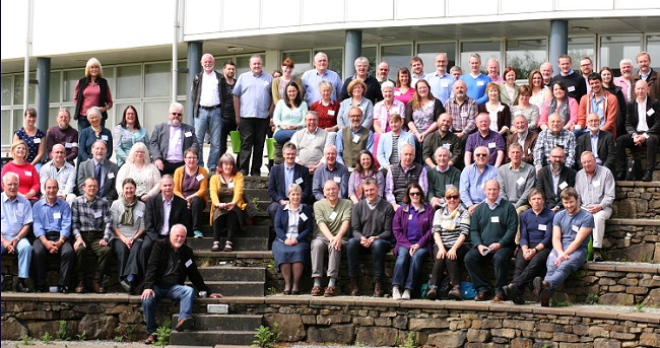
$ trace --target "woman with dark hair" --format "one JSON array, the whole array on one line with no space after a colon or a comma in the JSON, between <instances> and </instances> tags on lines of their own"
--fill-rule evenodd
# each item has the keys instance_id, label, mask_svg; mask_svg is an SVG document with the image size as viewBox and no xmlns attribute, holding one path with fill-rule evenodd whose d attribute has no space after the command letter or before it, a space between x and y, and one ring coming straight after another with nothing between
<instances>
[{"instance_id":1,"label":"woman with dark hair","mask_svg":"<svg viewBox=\"0 0 660 348\"><path fill-rule=\"evenodd\" d=\"M619 108L619 112L617 116L616 123L616 134L620 135L627 134L625 127L625 120L627 112L627 106L624 95L621 88L613 83L613 74L612 70L608 67L602 67L599 72L601 76L603 88L610 93L616 95L618 103Z\"/></svg>"},{"instance_id":2,"label":"woman with dark hair","mask_svg":"<svg viewBox=\"0 0 660 348\"><path fill-rule=\"evenodd\" d=\"M557 112L561 117L565 125L564 128L570 131L573 131L577 122L579 105L577 101L568 95L568 90L565 84L559 80L551 84L552 98L545 101L540 112L539 123L539 127L543 130L548 129L548 117Z\"/></svg>"},{"instance_id":3,"label":"woman with dark hair","mask_svg":"<svg viewBox=\"0 0 660 348\"><path fill-rule=\"evenodd\" d=\"M109 145L113 143L112 131L104 127L101 121L101 110L97 107L93 107L89 109L88 108L86 120L89 122L90 126L80 131L79 142L79 148L78 165L79 165L86 160L93 157L91 150L93 144L98 140L103 140L106 144L108 150L105 157L107 159L111 158L113 151L113 147Z\"/></svg>"},{"instance_id":4,"label":"woman with dark hair","mask_svg":"<svg viewBox=\"0 0 660 348\"><path fill-rule=\"evenodd\" d=\"M396 85L394 91L394 98L400 101L404 104L407 105L412 98L415 91L411 86L411 75L409 70L405 67L401 67L397 72Z\"/></svg>"},{"instance_id":5,"label":"woman with dark hair","mask_svg":"<svg viewBox=\"0 0 660 348\"><path fill-rule=\"evenodd\" d=\"M479 105L478 110L479 113L484 113L488 114L490 121L490 130L497 132L506 139L506 135L511 125L511 113L508 105L500 102L500 95L501 87L495 83L491 82L486 85L486 95L488 99L486 103Z\"/></svg>"},{"instance_id":6,"label":"woman with dark hair","mask_svg":"<svg viewBox=\"0 0 660 348\"><path fill-rule=\"evenodd\" d=\"M195 148L189 148L184 153L184 166L177 168L174 173L174 194L185 199L192 214L193 229L195 238L203 238L202 227L202 215L207 203L208 181L208 173L206 169L198 165L199 151Z\"/></svg>"},{"instance_id":7,"label":"woman with dark hair","mask_svg":"<svg viewBox=\"0 0 660 348\"><path fill-rule=\"evenodd\" d=\"M531 70L528 80L528 84L531 88L530 103L536 106L540 111L542 107L544 102L548 96L549 92L549 88L543 86L543 76L539 69Z\"/></svg>"},{"instance_id":8,"label":"woman with dark hair","mask_svg":"<svg viewBox=\"0 0 660 348\"><path fill-rule=\"evenodd\" d=\"M298 91L304 91L302 87L302 82L299 76L293 76L292 74L295 66L293 61L287 57L282 63L281 71L279 70L274 71L273 76L274 79L272 85L272 99L273 105L277 106L279 100L283 99L287 99L287 94L286 89L289 83L294 82L298 85ZM279 73L280 76L275 76L275 73ZM301 92L301 98L305 99L304 98Z\"/></svg>"},{"instance_id":9,"label":"woman with dark hair","mask_svg":"<svg viewBox=\"0 0 660 348\"><path fill-rule=\"evenodd\" d=\"M515 82L517 77L514 68L509 66L505 68L503 75L504 81L499 87L499 100L510 107L514 104L518 97L518 86Z\"/></svg>"},{"instance_id":10,"label":"woman with dark hair","mask_svg":"<svg viewBox=\"0 0 660 348\"><path fill-rule=\"evenodd\" d=\"M362 187L365 179L370 178L376 179L381 190L380 195L384 197L385 180L382 172L379 171L375 164L374 158L371 152L365 149L359 152L358 161L353 172L350 175L348 184L349 190L349 198L355 205L365 197Z\"/></svg>"},{"instance_id":11,"label":"woman with dark hair","mask_svg":"<svg viewBox=\"0 0 660 348\"><path fill-rule=\"evenodd\" d=\"M302 197L302 189L298 184L292 183L287 190L287 195L289 199L289 203L279 206L276 213L274 223L274 227L276 235L272 245L272 250L277 269L283 276L285 283L284 294L289 295L299 295L299 283L306 264L309 264L310 252L310 245L307 237L312 233L314 229L312 216L313 214L311 207L301 203Z\"/></svg>"},{"instance_id":12,"label":"woman with dark hair","mask_svg":"<svg viewBox=\"0 0 660 348\"><path fill-rule=\"evenodd\" d=\"M527 119L528 123L528 128L533 131L536 131L539 115L539 111L536 105L530 103L531 93L532 95L532 90L529 85L524 84L518 88L518 97L514 105L511 109L511 116L512 120L519 115L523 115ZM512 121L512 127L511 125L510 130L513 134L517 132L517 130Z\"/></svg>"},{"instance_id":13,"label":"woman with dark hair","mask_svg":"<svg viewBox=\"0 0 660 348\"><path fill-rule=\"evenodd\" d=\"M371 129L373 124L373 102L365 97L367 89L366 84L361 80L355 79L349 83L347 90L350 97L343 100L340 104L339 113L337 119L337 124L339 129L347 127L350 127L351 123L348 115L349 111L352 107L358 107L362 112L362 125L364 128Z\"/></svg>"},{"instance_id":14,"label":"woman with dark hair","mask_svg":"<svg viewBox=\"0 0 660 348\"><path fill-rule=\"evenodd\" d=\"M396 244L393 251L396 257L392 283L393 285L392 298L396 300L402 299L409 300L414 294L419 285L420 274L423 262L431 254L433 242L432 229L434 210L431 206L425 203L425 197L422 187L417 183L411 183L406 190L403 203L396 212L393 221L393 230L396 240Z\"/></svg>"},{"instance_id":15,"label":"woman with dark hair","mask_svg":"<svg viewBox=\"0 0 660 348\"><path fill-rule=\"evenodd\" d=\"M406 105L405 122L410 132L415 136L415 162L422 163L422 150L424 139L430 134L436 131L438 127L437 120L441 114L446 111L441 101L432 95L429 83L423 79L419 79L415 85L414 89L415 91L412 100Z\"/></svg>"},{"instance_id":16,"label":"woman with dark hair","mask_svg":"<svg viewBox=\"0 0 660 348\"><path fill-rule=\"evenodd\" d=\"M130 150L135 143L140 142L147 144L149 143L148 136L146 129L140 126L137 111L134 106L128 105L124 110L121 122L117 125L113 131L113 147L117 160L117 164L120 168L123 165Z\"/></svg>"},{"instance_id":17,"label":"woman with dark hair","mask_svg":"<svg viewBox=\"0 0 660 348\"><path fill-rule=\"evenodd\" d=\"M290 140L291 136L299 129L304 127L304 117L308 110L308 107L301 94L299 85L295 82L289 82L286 86L286 98L278 100L273 115L273 123L275 127L274 138L279 144L283 144Z\"/></svg>"},{"instance_id":18,"label":"woman with dark hair","mask_svg":"<svg viewBox=\"0 0 660 348\"><path fill-rule=\"evenodd\" d=\"M75 86L73 97L75 105L74 120L77 120L78 128L79 132L90 126L88 119L87 111L93 107L98 107L100 112L101 120L101 126L105 127L105 121L108 117L107 110L111 109L113 105L112 95L106 79L103 78L103 72L101 64L97 58L91 58L86 62L85 72L85 76L78 81Z\"/></svg>"},{"instance_id":19,"label":"woman with dark hair","mask_svg":"<svg viewBox=\"0 0 660 348\"><path fill-rule=\"evenodd\" d=\"M16 131L15 131L12 143L21 140L26 143L28 150L26 161L34 166L38 173L42 166L42 160L44 156L46 145L46 133L35 126L36 125L37 111L33 108L27 108L24 114L24 126Z\"/></svg>"},{"instance_id":20,"label":"woman with dark hair","mask_svg":"<svg viewBox=\"0 0 660 348\"><path fill-rule=\"evenodd\" d=\"M216 173L210 180L210 196L212 201L210 218L210 222L213 227L214 233L214 241L211 251L220 251L220 234L226 229L227 236L224 251L233 251L233 237L235 232L239 230L244 231L245 227L246 218L244 210L247 205L243 200L244 184L244 178L241 172L237 170L235 161L232 155L225 154L221 156Z\"/></svg>"}]
</instances>

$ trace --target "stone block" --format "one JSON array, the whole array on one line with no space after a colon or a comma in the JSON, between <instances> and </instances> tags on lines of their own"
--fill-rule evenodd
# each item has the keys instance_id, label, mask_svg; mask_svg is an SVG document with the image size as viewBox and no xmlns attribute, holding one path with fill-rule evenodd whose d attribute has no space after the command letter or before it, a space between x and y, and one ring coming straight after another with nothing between
<instances>
[{"instance_id":1,"label":"stone block","mask_svg":"<svg viewBox=\"0 0 660 348\"><path fill-rule=\"evenodd\" d=\"M354 317L353 320L353 324L355 324L361 326L373 326L374 324L374 318L370 317Z\"/></svg>"},{"instance_id":2,"label":"stone block","mask_svg":"<svg viewBox=\"0 0 660 348\"><path fill-rule=\"evenodd\" d=\"M118 306L113 306L108 308L105 310L105 314L120 314L120 313L133 311L133 309L131 306L121 305L116 305Z\"/></svg>"},{"instance_id":3,"label":"stone block","mask_svg":"<svg viewBox=\"0 0 660 348\"><path fill-rule=\"evenodd\" d=\"M636 336L636 335L632 333L618 332L612 332L610 336L612 339L629 340L634 340Z\"/></svg>"},{"instance_id":4,"label":"stone block","mask_svg":"<svg viewBox=\"0 0 660 348\"><path fill-rule=\"evenodd\" d=\"M593 344L591 343L572 343L562 342L559 344L559 348L593 348Z\"/></svg>"},{"instance_id":5,"label":"stone block","mask_svg":"<svg viewBox=\"0 0 660 348\"><path fill-rule=\"evenodd\" d=\"M463 347L464 343L466 342L467 336L466 332L460 331L455 332L449 331L450 332L445 332L434 334L429 335L426 344L440 348L454 348Z\"/></svg>"},{"instance_id":6,"label":"stone block","mask_svg":"<svg viewBox=\"0 0 660 348\"><path fill-rule=\"evenodd\" d=\"M646 299L641 303L645 306L651 307L652 306L656 306L656 307L660 306L660 289L652 289L646 297Z\"/></svg>"},{"instance_id":7,"label":"stone block","mask_svg":"<svg viewBox=\"0 0 660 348\"><path fill-rule=\"evenodd\" d=\"M33 321L33 322L27 322L28 336L38 338L42 337L47 331L53 338L55 333L59 328L59 321Z\"/></svg>"},{"instance_id":8,"label":"stone block","mask_svg":"<svg viewBox=\"0 0 660 348\"><path fill-rule=\"evenodd\" d=\"M449 323L447 320L433 319L417 319L413 318L409 320L409 331L420 331L426 329L444 329L449 328Z\"/></svg>"},{"instance_id":9,"label":"stone block","mask_svg":"<svg viewBox=\"0 0 660 348\"><path fill-rule=\"evenodd\" d=\"M28 334L28 329L24 326L14 317L7 318L9 319L1 321L1 338L3 341L8 340L19 340L23 336Z\"/></svg>"},{"instance_id":10,"label":"stone block","mask_svg":"<svg viewBox=\"0 0 660 348\"><path fill-rule=\"evenodd\" d=\"M408 320L407 316L401 315L399 315L395 317L392 322L392 326L398 329L406 329L406 328L408 324Z\"/></svg>"},{"instance_id":11,"label":"stone block","mask_svg":"<svg viewBox=\"0 0 660 348\"><path fill-rule=\"evenodd\" d=\"M492 336L489 330L488 330L469 329L467 333L467 338L468 342L475 342L482 343L486 342L490 340Z\"/></svg>"},{"instance_id":12,"label":"stone block","mask_svg":"<svg viewBox=\"0 0 660 348\"><path fill-rule=\"evenodd\" d=\"M640 337L639 344L642 345L656 347L660 346L660 333L655 333L645 332L640 335Z\"/></svg>"},{"instance_id":13,"label":"stone block","mask_svg":"<svg viewBox=\"0 0 660 348\"><path fill-rule=\"evenodd\" d=\"M302 315L301 318L304 324L309 325L315 325L316 323L316 316L312 315Z\"/></svg>"},{"instance_id":14,"label":"stone block","mask_svg":"<svg viewBox=\"0 0 660 348\"><path fill-rule=\"evenodd\" d=\"M559 344L554 342L548 341L538 341L534 343L533 348L558 348L559 346Z\"/></svg>"},{"instance_id":15,"label":"stone block","mask_svg":"<svg viewBox=\"0 0 660 348\"><path fill-rule=\"evenodd\" d=\"M573 333L579 336L587 336L588 334L589 327L588 327L584 325L573 325L572 328L572 333Z\"/></svg>"},{"instance_id":16,"label":"stone block","mask_svg":"<svg viewBox=\"0 0 660 348\"><path fill-rule=\"evenodd\" d=\"M355 330L354 325L351 324L345 325L333 325L329 327L309 327L307 331L307 340L310 342L314 342L321 343L330 342L342 344L348 344L352 343Z\"/></svg>"},{"instance_id":17,"label":"stone block","mask_svg":"<svg viewBox=\"0 0 660 348\"><path fill-rule=\"evenodd\" d=\"M118 320L114 317L101 314L86 314L78 324L78 332L84 333L88 339L112 339L115 335L114 329L116 328Z\"/></svg>"},{"instance_id":18,"label":"stone block","mask_svg":"<svg viewBox=\"0 0 660 348\"><path fill-rule=\"evenodd\" d=\"M608 305L629 306L634 304L634 296L630 294L616 293L608 293L600 296L598 300L599 304Z\"/></svg>"},{"instance_id":19,"label":"stone block","mask_svg":"<svg viewBox=\"0 0 660 348\"><path fill-rule=\"evenodd\" d=\"M505 328L519 329L525 331L533 331L534 329L534 323L533 321L511 320L505 319L502 326Z\"/></svg>"},{"instance_id":20,"label":"stone block","mask_svg":"<svg viewBox=\"0 0 660 348\"><path fill-rule=\"evenodd\" d=\"M531 339L523 338L516 338L511 341L511 348L532 348L534 344L532 340Z\"/></svg>"},{"instance_id":21,"label":"stone block","mask_svg":"<svg viewBox=\"0 0 660 348\"><path fill-rule=\"evenodd\" d=\"M393 328L369 327L361 327L357 329L356 342L370 346L378 347L383 346L392 346L396 344L398 336L398 330Z\"/></svg>"},{"instance_id":22,"label":"stone block","mask_svg":"<svg viewBox=\"0 0 660 348\"><path fill-rule=\"evenodd\" d=\"M599 285L606 285L608 286L617 284L615 283L617 282L613 279L609 278L601 278L598 282Z\"/></svg>"},{"instance_id":23,"label":"stone block","mask_svg":"<svg viewBox=\"0 0 660 348\"><path fill-rule=\"evenodd\" d=\"M50 320L59 319L58 313L55 312L37 310L35 311L29 311L16 313L16 318L23 321L26 320Z\"/></svg>"},{"instance_id":24,"label":"stone block","mask_svg":"<svg viewBox=\"0 0 660 348\"><path fill-rule=\"evenodd\" d=\"M660 276L653 276L652 278L648 278L642 279L639 281L639 286L650 287L660 287Z\"/></svg>"},{"instance_id":25,"label":"stone block","mask_svg":"<svg viewBox=\"0 0 660 348\"><path fill-rule=\"evenodd\" d=\"M644 287L631 286L626 288L626 293L638 295L643 295L647 294L648 290L648 288Z\"/></svg>"},{"instance_id":26,"label":"stone block","mask_svg":"<svg viewBox=\"0 0 660 348\"><path fill-rule=\"evenodd\" d=\"M292 314L265 314L264 318L270 327L274 323L278 323L278 330L280 333L280 337L283 341L290 342L296 342L304 340L306 335L305 328L300 315Z\"/></svg>"},{"instance_id":27,"label":"stone block","mask_svg":"<svg viewBox=\"0 0 660 348\"><path fill-rule=\"evenodd\" d=\"M392 319L390 318L375 318L374 320L374 324L377 326L383 327L387 327L391 326L392 322Z\"/></svg>"},{"instance_id":28,"label":"stone block","mask_svg":"<svg viewBox=\"0 0 660 348\"><path fill-rule=\"evenodd\" d=\"M503 323L499 320L487 319L483 319L485 320L473 320L472 323L472 328L475 329L484 329L501 328Z\"/></svg>"},{"instance_id":29,"label":"stone block","mask_svg":"<svg viewBox=\"0 0 660 348\"><path fill-rule=\"evenodd\" d=\"M504 337L508 339L512 339L520 335L520 331L519 330L511 329L491 329L491 334L496 337Z\"/></svg>"},{"instance_id":30,"label":"stone block","mask_svg":"<svg viewBox=\"0 0 660 348\"><path fill-rule=\"evenodd\" d=\"M567 342L571 343L580 341L578 336L573 334L568 334L560 332L556 332L554 333L553 334L553 340L556 342Z\"/></svg>"},{"instance_id":31,"label":"stone block","mask_svg":"<svg viewBox=\"0 0 660 348\"><path fill-rule=\"evenodd\" d=\"M626 278L618 280L618 284L619 284L627 286L637 286L639 283L640 282L636 279Z\"/></svg>"},{"instance_id":32,"label":"stone block","mask_svg":"<svg viewBox=\"0 0 660 348\"><path fill-rule=\"evenodd\" d=\"M610 286L608 290L610 291L608 292L624 292L626 289L626 287L622 285L612 285L614 286Z\"/></svg>"}]
</instances>

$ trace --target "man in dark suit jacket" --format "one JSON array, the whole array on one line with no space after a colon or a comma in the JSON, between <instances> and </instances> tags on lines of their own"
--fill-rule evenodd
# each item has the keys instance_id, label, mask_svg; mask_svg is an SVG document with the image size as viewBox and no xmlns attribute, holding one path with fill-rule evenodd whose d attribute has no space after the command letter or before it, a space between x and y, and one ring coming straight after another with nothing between
<instances>
[{"instance_id":1,"label":"man in dark suit jacket","mask_svg":"<svg viewBox=\"0 0 660 348\"><path fill-rule=\"evenodd\" d=\"M596 155L597 164L607 167L613 174L615 171L615 165L617 152L613 135L609 132L600 129L600 121L599 117L596 113L592 113L587 116L586 122L589 132L580 136L577 141L576 154L576 159L581 157L582 153L585 151L590 151ZM582 165L581 161L576 160L577 170L582 169ZM596 144L596 149L593 149L592 144L592 137Z\"/></svg>"},{"instance_id":2,"label":"man in dark suit jacket","mask_svg":"<svg viewBox=\"0 0 660 348\"><path fill-rule=\"evenodd\" d=\"M79 193L83 193L82 189L86 178L91 177L97 180L99 187L97 196L105 199L110 203L118 198L115 182L118 169L117 165L105 158L108 144L102 140L98 140L93 143L92 148L93 158L87 160L79 165L77 176L77 185Z\"/></svg>"},{"instance_id":3,"label":"man in dark suit jacket","mask_svg":"<svg viewBox=\"0 0 660 348\"><path fill-rule=\"evenodd\" d=\"M194 127L186 124L182 123L183 112L183 108L182 104L176 102L171 104L168 116L170 122L160 124L155 127L150 138L148 146L150 153L156 167L160 170L161 174L173 174L176 168L184 165L183 155L186 150L192 147L199 149L199 144L196 136Z\"/></svg>"},{"instance_id":4,"label":"man in dark suit jacket","mask_svg":"<svg viewBox=\"0 0 660 348\"><path fill-rule=\"evenodd\" d=\"M204 71L197 74L192 81L191 90L194 123L198 144L203 144L205 136L208 130L210 137L210 148L207 165L209 172L215 172L221 154L220 151L221 122L223 105L225 101L223 97L225 93L222 88L222 75L214 69L215 60L211 54L207 53L202 56L200 63ZM199 165L204 167L203 154L203 145L199 146ZM209 90L202 93L203 88Z\"/></svg>"},{"instance_id":5,"label":"man in dark suit jacket","mask_svg":"<svg viewBox=\"0 0 660 348\"><path fill-rule=\"evenodd\" d=\"M533 165L534 163L534 150L538 136L538 133L533 132L528 129L528 122L525 116L521 115L514 116L514 126L516 131L507 137L507 150L506 163L508 163L512 160L508 157L508 149L511 144L515 143L519 143L519 139L524 138L523 145L523 152L522 161L526 162Z\"/></svg>"},{"instance_id":6,"label":"man in dark suit jacket","mask_svg":"<svg viewBox=\"0 0 660 348\"><path fill-rule=\"evenodd\" d=\"M564 150L560 147L555 147L551 152L551 163L540 170L537 177L536 186L544 192L546 199L545 206L555 212L564 209L560 195L564 189L575 186L575 179L576 171L568 167L564 166L565 160L565 155ZM559 176L556 186L553 180L553 176L558 174Z\"/></svg>"},{"instance_id":7,"label":"man in dark suit jacket","mask_svg":"<svg viewBox=\"0 0 660 348\"><path fill-rule=\"evenodd\" d=\"M271 203L267 209L272 220L274 219L277 209L280 205L286 205L288 202L288 185L295 183L302 187L302 203L311 205L312 201L312 177L310 176L308 168L295 162L297 154L297 148L293 143L288 142L283 145L282 151L285 161L273 167L270 173L268 189L268 194L271 199ZM286 176L286 170L293 170L293 175L290 182L287 185Z\"/></svg>"},{"instance_id":8,"label":"man in dark suit jacket","mask_svg":"<svg viewBox=\"0 0 660 348\"><path fill-rule=\"evenodd\" d=\"M626 128L627 134L620 136L617 140L619 170L616 177L617 181L625 178L625 171L626 155L625 148L631 149L635 160L634 177L639 180L639 174L641 170L640 155L640 149L642 145L647 144L647 169L641 181L651 181L653 172L656 162L660 132L660 101L648 96L648 86L646 81L641 80L636 82L635 87L636 99L629 104L626 120Z\"/></svg>"},{"instance_id":9,"label":"man in dark suit jacket","mask_svg":"<svg viewBox=\"0 0 660 348\"><path fill-rule=\"evenodd\" d=\"M147 201L144 220L145 222L145 237L141 248L140 259L140 271L145 273L153 245L157 240L166 239L170 232L170 228L176 224L181 224L186 227L187 231L192 234L192 217L190 209L188 209L186 200L177 196L173 192L174 185L173 178L169 175L165 175L161 178L160 185L161 192Z\"/></svg>"}]
</instances>

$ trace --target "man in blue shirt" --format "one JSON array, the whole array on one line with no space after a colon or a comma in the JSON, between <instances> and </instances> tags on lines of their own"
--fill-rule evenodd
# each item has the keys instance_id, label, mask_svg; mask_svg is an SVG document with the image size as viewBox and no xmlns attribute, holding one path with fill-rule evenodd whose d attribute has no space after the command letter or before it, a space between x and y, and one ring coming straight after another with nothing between
<instances>
[{"instance_id":1,"label":"man in blue shirt","mask_svg":"<svg viewBox=\"0 0 660 348\"><path fill-rule=\"evenodd\" d=\"M333 88L331 99L336 102L338 102L338 96L342 87L342 82L338 74L332 70L328 70L328 58L326 54L321 51L314 56L314 63L315 69L309 70L302 75L301 79L303 86L306 104L311 106L315 102L321 100L321 94L319 88L319 83L324 80L328 80L332 84Z\"/></svg>"},{"instance_id":2,"label":"man in blue shirt","mask_svg":"<svg viewBox=\"0 0 660 348\"><path fill-rule=\"evenodd\" d=\"M325 163L314 172L312 191L315 201L319 201L325 198L323 187L328 180L334 181L338 186L340 198L348 198L348 190L349 172L347 167L337 161L337 149L335 145L329 144L325 146L324 153Z\"/></svg>"},{"instance_id":3,"label":"man in blue shirt","mask_svg":"<svg viewBox=\"0 0 660 348\"><path fill-rule=\"evenodd\" d=\"M57 291L65 294L69 292L69 286L73 269L75 254L71 244L68 240L71 234L71 210L68 204L57 196L59 188L58 183L54 178L46 179L44 186L46 197L37 202L33 207L34 215L34 224L33 228L36 239L34 243L34 258L36 273L35 282L37 292L49 292L46 283L46 255L51 254L60 255L60 271L58 282Z\"/></svg>"},{"instance_id":4,"label":"man in blue shirt","mask_svg":"<svg viewBox=\"0 0 660 348\"><path fill-rule=\"evenodd\" d=\"M462 172L460 178L460 195L463 203L471 215L476 207L487 197L483 191L485 182L492 179L497 179L498 169L488 163L488 149L484 146L475 148L474 159L474 163L465 168Z\"/></svg>"},{"instance_id":5,"label":"man in blue shirt","mask_svg":"<svg viewBox=\"0 0 660 348\"><path fill-rule=\"evenodd\" d=\"M492 81L490 77L481 73L480 69L481 67L481 59L480 55L476 53L472 53L469 57L469 63L471 71L470 74L461 76L460 80L465 82L467 89L467 94L470 98L475 99L478 105L483 105L488 99L486 93L485 94L487 84Z\"/></svg>"},{"instance_id":6,"label":"man in blue shirt","mask_svg":"<svg viewBox=\"0 0 660 348\"><path fill-rule=\"evenodd\" d=\"M2 245L1 250L2 254L18 254L19 280L17 286L17 291L27 293L33 291L25 285L25 281L29 276L30 264L32 256L32 248L27 238L27 235L33 222L33 215L31 203L25 197L18 195L19 177L15 172L9 172L2 178L4 186L4 191L1 196L2 205L1 214L1 237Z\"/></svg>"},{"instance_id":7,"label":"man in blue shirt","mask_svg":"<svg viewBox=\"0 0 660 348\"><path fill-rule=\"evenodd\" d=\"M431 92L436 99L439 99L445 106L446 101L450 98L454 82L456 81L455 77L449 74L446 70L449 62L445 53L441 53L436 56L435 61L437 70L434 72L425 76L431 87Z\"/></svg>"}]
</instances>

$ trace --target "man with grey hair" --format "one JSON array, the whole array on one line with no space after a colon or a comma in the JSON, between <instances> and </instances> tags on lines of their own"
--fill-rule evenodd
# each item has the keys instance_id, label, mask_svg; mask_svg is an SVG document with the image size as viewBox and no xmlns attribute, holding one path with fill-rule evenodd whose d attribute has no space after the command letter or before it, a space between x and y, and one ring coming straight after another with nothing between
<instances>
[{"instance_id":1,"label":"man with grey hair","mask_svg":"<svg viewBox=\"0 0 660 348\"><path fill-rule=\"evenodd\" d=\"M432 166L428 173L429 191L427 195L430 205L437 209L438 208L446 203L444 199L445 195L445 191L447 187L452 186L459 188L460 182L461 171L449 163L452 155L448 148L441 146L436 149L434 156L436 165Z\"/></svg>"},{"instance_id":2,"label":"man with grey hair","mask_svg":"<svg viewBox=\"0 0 660 348\"><path fill-rule=\"evenodd\" d=\"M205 134L209 131L210 139L210 149L207 166L210 172L215 172L220 155L221 118L223 103L222 97L224 94L222 87L222 75L214 69L215 61L213 55L207 53L202 56L200 63L202 67L203 71L194 76L191 87L191 95L193 99L193 114L197 139L200 145L199 150L199 159L198 164L204 167L203 152L203 146Z\"/></svg>"},{"instance_id":3,"label":"man with grey hair","mask_svg":"<svg viewBox=\"0 0 660 348\"><path fill-rule=\"evenodd\" d=\"M18 262L19 280L17 286L17 292L32 292L25 282L29 277L30 265L32 257L32 246L26 237L30 231L33 221L33 213L31 203L24 197L18 194L19 180L19 175L13 172L8 172L2 178L4 188L1 197L1 238L2 242L1 249L2 254L8 253L9 254L18 255Z\"/></svg>"},{"instance_id":4,"label":"man with grey hair","mask_svg":"<svg viewBox=\"0 0 660 348\"><path fill-rule=\"evenodd\" d=\"M319 114L315 111L308 111L305 117L305 127L297 131L291 138L291 143L298 148L298 154L296 158L297 163L308 168L310 175L313 175L316 169L323 165L324 148L328 140L328 132L324 129L318 127L319 121Z\"/></svg>"},{"instance_id":5,"label":"man with grey hair","mask_svg":"<svg viewBox=\"0 0 660 348\"><path fill-rule=\"evenodd\" d=\"M261 176L261 171L265 138L270 123L269 118L273 108L272 103L271 86L273 77L263 71L261 55L253 55L250 59L250 71L240 75L233 89L236 122L240 130L241 146L237 167L243 175Z\"/></svg>"},{"instance_id":6,"label":"man with grey hair","mask_svg":"<svg viewBox=\"0 0 660 348\"><path fill-rule=\"evenodd\" d=\"M487 62L487 68L488 76L491 78L492 82L493 82L499 85L503 83L504 83L503 77L499 75L500 68L499 61L495 58L490 58Z\"/></svg>"},{"instance_id":7,"label":"man with grey hair","mask_svg":"<svg viewBox=\"0 0 660 348\"><path fill-rule=\"evenodd\" d=\"M322 52L318 52L314 58L314 65L315 69L308 70L301 76L306 103L311 106L315 102L321 99L321 92L318 87L320 82L323 80L327 80L332 84L333 88L331 99L336 102L339 102L338 97L341 90L342 84L341 80L338 74L332 70L328 70L328 66L329 62L326 54Z\"/></svg>"},{"instance_id":8,"label":"man with grey hair","mask_svg":"<svg viewBox=\"0 0 660 348\"><path fill-rule=\"evenodd\" d=\"M365 57L358 57L355 61L355 70L356 72L353 76L349 77L345 80L341 90L339 101L349 98L348 91L348 85L355 79L362 80L365 84L367 89L365 92L364 97L369 100L375 105L378 101L383 100L383 98L380 84L378 80L372 76L368 74L369 66L369 60Z\"/></svg>"},{"instance_id":9,"label":"man with grey hair","mask_svg":"<svg viewBox=\"0 0 660 348\"><path fill-rule=\"evenodd\" d=\"M312 193L316 201L319 201L325 198L323 188L324 184L328 181L331 180L335 182L339 188L339 197L344 198L348 198L348 190L349 172L347 167L337 161L337 149L335 145L329 144L325 146L324 155L325 163L314 172L313 180Z\"/></svg>"},{"instance_id":10,"label":"man with grey hair","mask_svg":"<svg viewBox=\"0 0 660 348\"><path fill-rule=\"evenodd\" d=\"M540 70L543 80L543 86L545 87L550 86L554 72L553 65L549 62L545 62L540 65Z\"/></svg>"},{"instance_id":11,"label":"man with grey hair","mask_svg":"<svg viewBox=\"0 0 660 348\"><path fill-rule=\"evenodd\" d=\"M443 106L452 94L453 83L457 80L447 72L447 68L449 61L445 53L440 53L435 57L436 71L430 74L427 74L426 79L429 83L432 95L437 99L438 99L442 102Z\"/></svg>"},{"instance_id":12,"label":"man with grey hair","mask_svg":"<svg viewBox=\"0 0 660 348\"><path fill-rule=\"evenodd\" d=\"M632 98L631 97L634 87L632 83L633 69L633 65L632 60L625 58L620 61L620 70L621 76L614 79L614 84L620 88L625 98L626 103L630 103Z\"/></svg>"},{"instance_id":13,"label":"man with grey hair","mask_svg":"<svg viewBox=\"0 0 660 348\"><path fill-rule=\"evenodd\" d=\"M148 148L154 164L162 174L173 174L176 169L184 164L183 155L186 150L193 147L199 149L200 144L198 142L194 127L182 122L184 109L182 104L175 102L170 105L168 116L168 122L156 125L149 140Z\"/></svg>"},{"instance_id":14,"label":"man with grey hair","mask_svg":"<svg viewBox=\"0 0 660 348\"><path fill-rule=\"evenodd\" d=\"M469 60L470 73L465 75L461 76L460 80L464 81L467 89L467 95L476 101L478 105L484 104L488 99L486 93L486 85L492 81L490 77L481 73L481 59L480 55L476 53L469 54Z\"/></svg>"}]
</instances>

